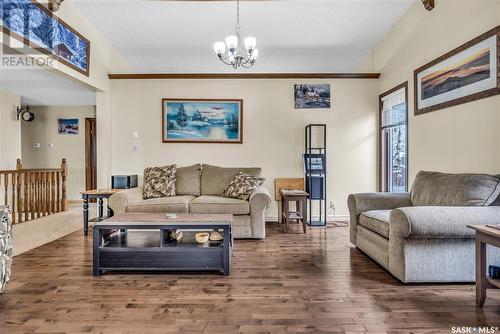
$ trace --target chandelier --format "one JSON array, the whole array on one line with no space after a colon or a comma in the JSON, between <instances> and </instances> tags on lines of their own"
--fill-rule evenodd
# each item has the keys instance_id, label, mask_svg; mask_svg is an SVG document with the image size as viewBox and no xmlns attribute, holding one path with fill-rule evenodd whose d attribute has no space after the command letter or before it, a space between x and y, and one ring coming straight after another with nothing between
<instances>
[{"instance_id":1,"label":"chandelier","mask_svg":"<svg viewBox=\"0 0 500 334\"><path fill-rule=\"evenodd\" d=\"M241 45L240 26L239 0L237 0L237 18L235 30L235 35L226 36L225 42L215 42L213 45L214 50L218 57L224 64L229 65L236 69L240 66L246 68L252 67L254 65L260 51L256 47L256 37L248 37L244 38L244 49Z\"/></svg>"}]
</instances>

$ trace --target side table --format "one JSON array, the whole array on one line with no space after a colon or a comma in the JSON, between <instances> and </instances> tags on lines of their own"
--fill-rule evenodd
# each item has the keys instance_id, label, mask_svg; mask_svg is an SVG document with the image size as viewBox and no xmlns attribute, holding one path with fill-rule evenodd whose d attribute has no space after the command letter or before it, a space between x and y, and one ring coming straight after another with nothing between
<instances>
[{"instance_id":1,"label":"side table","mask_svg":"<svg viewBox=\"0 0 500 334\"><path fill-rule=\"evenodd\" d=\"M487 264L486 253L486 245L488 244L496 247L500 247L500 230L484 225L468 225L468 227L476 231L476 236L475 240L476 248L476 303L478 307L483 307L486 297L487 289L500 288L500 279L494 279L487 276L486 271Z\"/></svg>"},{"instance_id":2,"label":"side table","mask_svg":"<svg viewBox=\"0 0 500 334\"><path fill-rule=\"evenodd\" d=\"M103 199L108 199L112 195L122 190L123 189L96 189L94 190L90 190L82 192L81 193L83 201L83 231L85 236L89 235L88 234L88 222L89 224L88 207L89 199L97 199L98 205L98 218L94 221L102 221L104 217L103 210ZM109 217L113 216L112 210L107 205L107 216Z\"/></svg>"},{"instance_id":3,"label":"side table","mask_svg":"<svg viewBox=\"0 0 500 334\"><path fill-rule=\"evenodd\" d=\"M301 190L292 190L280 189L281 199L281 206L282 210L280 214L284 223L286 224L285 229L287 233L289 229L289 220L299 220L302 222L303 228L304 233L306 233L307 219L307 199L310 195L306 192ZM290 202L296 202L296 211L290 211Z\"/></svg>"}]
</instances>

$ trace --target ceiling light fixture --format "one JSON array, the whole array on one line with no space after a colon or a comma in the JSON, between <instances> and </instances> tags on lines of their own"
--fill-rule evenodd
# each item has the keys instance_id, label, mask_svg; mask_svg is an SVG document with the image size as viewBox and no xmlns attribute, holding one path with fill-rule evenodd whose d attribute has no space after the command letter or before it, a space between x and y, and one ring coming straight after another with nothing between
<instances>
[{"instance_id":1,"label":"ceiling light fixture","mask_svg":"<svg viewBox=\"0 0 500 334\"><path fill-rule=\"evenodd\" d=\"M219 58L224 64L229 65L236 69L240 67L248 68L254 65L260 51L256 47L256 37L248 37L244 38L244 49L241 45L240 25L239 23L240 19L239 0L237 0L237 18L235 31L235 35L228 36L225 38L225 42L214 42L213 47L215 52Z\"/></svg>"}]
</instances>

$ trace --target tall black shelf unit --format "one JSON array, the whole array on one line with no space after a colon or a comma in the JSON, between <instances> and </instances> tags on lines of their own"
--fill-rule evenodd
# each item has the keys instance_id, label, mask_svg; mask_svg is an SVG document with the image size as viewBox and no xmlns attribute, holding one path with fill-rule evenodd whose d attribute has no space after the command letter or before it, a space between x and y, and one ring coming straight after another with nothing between
<instances>
[{"instance_id":1,"label":"tall black shelf unit","mask_svg":"<svg viewBox=\"0 0 500 334\"><path fill-rule=\"evenodd\" d=\"M306 188L306 190L309 194L308 203L308 220L307 224L310 226L326 226L327 218L327 198L326 175L327 171L326 166L326 124L310 124L305 127L305 149L303 158ZM318 210L319 214L317 219L313 219L312 210L314 204L318 205ZM316 144L313 145L313 137Z\"/></svg>"}]
</instances>

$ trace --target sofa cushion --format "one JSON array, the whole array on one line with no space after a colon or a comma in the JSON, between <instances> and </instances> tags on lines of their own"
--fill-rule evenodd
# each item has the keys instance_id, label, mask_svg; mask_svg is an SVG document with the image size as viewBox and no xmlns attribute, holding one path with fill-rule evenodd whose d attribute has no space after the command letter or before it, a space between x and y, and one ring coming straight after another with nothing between
<instances>
[{"instance_id":1,"label":"sofa cushion","mask_svg":"<svg viewBox=\"0 0 500 334\"><path fill-rule=\"evenodd\" d=\"M448 174L435 172L421 171L416 176L411 192L411 199L413 206L487 206L494 202L499 195L500 191L500 177L495 175L481 174Z\"/></svg>"},{"instance_id":2,"label":"sofa cushion","mask_svg":"<svg viewBox=\"0 0 500 334\"><path fill-rule=\"evenodd\" d=\"M261 168L230 168L220 167L203 164L201 174L201 195L212 195L221 196L226 188L237 174L241 172L254 176L260 176L261 172Z\"/></svg>"},{"instance_id":3,"label":"sofa cushion","mask_svg":"<svg viewBox=\"0 0 500 334\"><path fill-rule=\"evenodd\" d=\"M245 215L250 213L250 208L249 201L239 199L235 199L218 196L207 195L203 195L190 201L189 205L189 209L191 213L209 213L226 214L241 215Z\"/></svg>"},{"instance_id":4,"label":"sofa cushion","mask_svg":"<svg viewBox=\"0 0 500 334\"><path fill-rule=\"evenodd\" d=\"M249 200L250 195L255 191L261 187L265 180L266 179L239 172L233 179L224 191L223 195L224 197L240 199L245 200Z\"/></svg>"},{"instance_id":5,"label":"sofa cushion","mask_svg":"<svg viewBox=\"0 0 500 334\"><path fill-rule=\"evenodd\" d=\"M169 165L171 166L153 167L148 167L144 169L144 175L143 198L146 199L174 196L176 195L175 183L176 177L176 165Z\"/></svg>"},{"instance_id":6,"label":"sofa cushion","mask_svg":"<svg viewBox=\"0 0 500 334\"><path fill-rule=\"evenodd\" d=\"M391 210L371 210L373 211L368 211L361 213L359 220L359 225L386 238L389 238L389 226L390 216Z\"/></svg>"},{"instance_id":7,"label":"sofa cushion","mask_svg":"<svg viewBox=\"0 0 500 334\"><path fill-rule=\"evenodd\" d=\"M145 199L128 203L126 210L126 212L151 213L165 213L169 212L180 213L185 213L189 212L189 202L195 198L195 196L189 195L182 195L184 196L163 197L161 198Z\"/></svg>"},{"instance_id":8,"label":"sofa cushion","mask_svg":"<svg viewBox=\"0 0 500 334\"><path fill-rule=\"evenodd\" d=\"M200 184L201 164L195 164L195 165L184 167L178 167L176 173L176 195L189 195L200 196Z\"/></svg>"}]
</instances>

